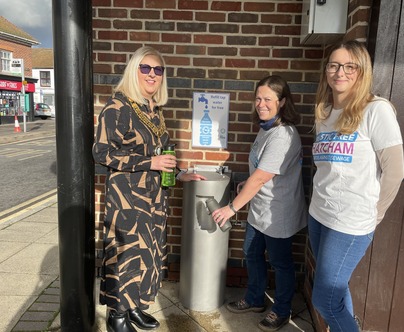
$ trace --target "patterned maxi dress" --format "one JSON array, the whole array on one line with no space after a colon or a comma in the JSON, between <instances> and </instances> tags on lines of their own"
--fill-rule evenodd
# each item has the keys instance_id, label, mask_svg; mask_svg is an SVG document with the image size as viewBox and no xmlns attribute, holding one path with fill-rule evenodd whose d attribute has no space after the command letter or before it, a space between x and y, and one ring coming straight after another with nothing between
<instances>
[{"instance_id":1,"label":"patterned maxi dress","mask_svg":"<svg viewBox=\"0 0 404 332\"><path fill-rule=\"evenodd\" d=\"M164 122L162 111L158 106L152 111L145 105L132 105L131 101L120 93L110 98L99 116L99 123L93 148L93 154L95 161L107 167L108 171L106 183L106 202L104 226L104 253L100 294L100 304L106 304L110 309L122 312L137 307L143 310L153 303L161 284L166 258L166 238L167 192L161 188L160 172L150 170L152 156L156 147L169 142L169 137ZM143 113L140 117L135 109ZM145 116L150 120L147 126Z\"/></svg>"}]
</instances>

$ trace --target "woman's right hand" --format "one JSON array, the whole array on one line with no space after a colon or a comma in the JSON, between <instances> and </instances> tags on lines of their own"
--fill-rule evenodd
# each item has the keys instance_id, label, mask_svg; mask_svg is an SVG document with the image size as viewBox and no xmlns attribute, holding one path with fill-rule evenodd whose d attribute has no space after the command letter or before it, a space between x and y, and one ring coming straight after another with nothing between
<instances>
[{"instance_id":1,"label":"woman's right hand","mask_svg":"<svg viewBox=\"0 0 404 332\"><path fill-rule=\"evenodd\" d=\"M151 156L151 165L150 169L152 170L156 170L168 172L172 172L176 167L176 156L168 154L165 155Z\"/></svg>"}]
</instances>

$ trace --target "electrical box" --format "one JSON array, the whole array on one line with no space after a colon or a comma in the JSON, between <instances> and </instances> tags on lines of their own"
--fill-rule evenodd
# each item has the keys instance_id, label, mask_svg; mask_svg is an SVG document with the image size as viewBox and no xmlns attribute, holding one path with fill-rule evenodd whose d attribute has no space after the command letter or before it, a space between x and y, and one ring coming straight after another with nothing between
<instances>
[{"instance_id":1,"label":"electrical box","mask_svg":"<svg viewBox=\"0 0 404 332\"><path fill-rule=\"evenodd\" d=\"M328 44L333 43L345 35L347 22L348 8L349 0L303 0L302 12L301 35L300 40L301 44L310 45Z\"/></svg>"}]
</instances>

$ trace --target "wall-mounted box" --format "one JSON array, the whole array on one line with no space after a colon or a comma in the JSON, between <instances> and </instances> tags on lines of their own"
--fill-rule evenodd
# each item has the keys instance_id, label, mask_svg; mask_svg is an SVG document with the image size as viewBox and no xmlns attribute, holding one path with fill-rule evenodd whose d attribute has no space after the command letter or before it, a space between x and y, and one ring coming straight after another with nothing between
<instances>
[{"instance_id":1,"label":"wall-mounted box","mask_svg":"<svg viewBox=\"0 0 404 332\"><path fill-rule=\"evenodd\" d=\"M333 43L342 37L346 32L348 9L349 0L303 0L302 14L301 35L300 40L301 44L310 45L328 44Z\"/></svg>"}]
</instances>

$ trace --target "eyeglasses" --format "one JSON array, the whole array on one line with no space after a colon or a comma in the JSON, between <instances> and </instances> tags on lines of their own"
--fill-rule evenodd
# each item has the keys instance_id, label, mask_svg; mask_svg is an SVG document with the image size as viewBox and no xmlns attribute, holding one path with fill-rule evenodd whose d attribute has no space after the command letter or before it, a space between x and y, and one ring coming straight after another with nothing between
<instances>
[{"instance_id":1,"label":"eyeglasses","mask_svg":"<svg viewBox=\"0 0 404 332\"><path fill-rule=\"evenodd\" d=\"M144 74L149 74L152 68L154 71L155 75L160 76L162 76L164 72L165 68L166 67L160 66L151 67L150 65L144 64L140 64L139 67L141 73Z\"/></svg>"},{"instance_id":2,"label":"eyeglasses","mask_svg":"<svg viewBox=\"0 0 404 332\"><path fill-rule=\"evenodd\" d=\"M326 64L326 71L330 73L334 73L338 72L341 67L342 67L345 74L352 74L356 72L359 66L358 64L352 63L341 64L334 62L330 62Z\"/></svg>"}]
</instances>

